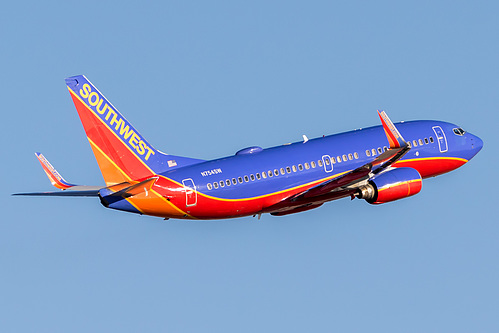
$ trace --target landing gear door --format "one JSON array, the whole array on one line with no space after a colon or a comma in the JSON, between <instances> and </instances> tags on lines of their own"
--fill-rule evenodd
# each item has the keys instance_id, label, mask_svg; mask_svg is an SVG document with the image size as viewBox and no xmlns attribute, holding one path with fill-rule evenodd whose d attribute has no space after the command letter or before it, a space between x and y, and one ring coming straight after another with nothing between
<instances>
[{"instance_id":1,"label":"landing gear door","mask_svg":"<svg viewBox=\"0 0 499 333\"><path fill-rule=\"evenodd\" d=\"M434 126L432 128L435 133L438 143L440 152L443 153L448 151L448 146L445 134L440 126Z\"/></svg>"},{"instance_id":2,"label":"landing gear door","mask_svg":"<svg viewBox=\"0 0 499 333\"><path fill-rule=\"evenodd\" d=\"M191 178L182 180L184 187L184 189L186 197L186 207L196 206L197 202L197 193L195 185L192 179Z\"/></svg>"}]
</instances>

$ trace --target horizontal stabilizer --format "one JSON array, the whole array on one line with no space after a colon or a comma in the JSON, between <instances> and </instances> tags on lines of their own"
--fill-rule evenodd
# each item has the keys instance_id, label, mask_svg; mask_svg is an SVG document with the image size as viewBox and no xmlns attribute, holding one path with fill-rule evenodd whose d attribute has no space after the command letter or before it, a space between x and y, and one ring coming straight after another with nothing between
<instances>
[{"instance_id":1,"label":"horizontal stabilizer","mask_svg":"<svg viewBox=\"0 0 499 333\"><path fill-rule=\"evenodd\" d=\"M41 165L44 171L48 177L52 185L61 190L62 191L48 192L42 192L20 193L12 194L18 196L60 196L87 197L91 197L98 196L101 189L105 187L101 186L94 186L76 185L68 183L41 153L35 153L35 154Z\"/></svg>"},{"instance_id":2,"label":"horizontal stabilizer","mask_svg":"<svg viewBox=\"0 0 499 333\"><path fill-rule=\"evenodd\" d=\"M85 197L92 197L99 196L99 191L103 187L95 186L75 186L70 189L61 191L49 192L42 192L24 193L20 193L12 194L15 196L62 196Z\"/></svg>"}]
</instances>

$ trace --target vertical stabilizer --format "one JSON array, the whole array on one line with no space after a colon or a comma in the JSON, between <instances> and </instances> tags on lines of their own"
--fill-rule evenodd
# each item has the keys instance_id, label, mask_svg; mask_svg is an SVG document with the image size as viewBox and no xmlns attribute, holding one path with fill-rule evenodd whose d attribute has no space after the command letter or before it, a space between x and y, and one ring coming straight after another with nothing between
<instances>
[{"instance_id":1,"label":"vertical stabilizer","mask_svg":"<svg viewBox=\"0 0 499 333\"><path fill-rule=\"evenodd\" d=\"M156 150L118 111L84 75L67 78L66 83L95 156L107 186L127 181L145 178L176 168L202 162L201 160L169 155Z\"/></svg>"}]
</instances>

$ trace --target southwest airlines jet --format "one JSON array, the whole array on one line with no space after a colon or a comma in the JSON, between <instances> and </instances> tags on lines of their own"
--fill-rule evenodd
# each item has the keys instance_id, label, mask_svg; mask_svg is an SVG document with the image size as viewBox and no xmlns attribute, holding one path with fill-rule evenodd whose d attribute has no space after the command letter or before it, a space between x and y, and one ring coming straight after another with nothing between
<instances>
[{"instance_id":1,"label":"southwest airlines jet","mask_svg":"<svg viewBox=\"0 0 499 333\"><path fill-rule=\"evenodd\" d=\"M394 124L383 110L378 112L382 125L313 139L303 136L303 141L265 149L255 146L239 150L235 155L209 161L166 154L156 149L134 128L84 75L66 78L66 84L80 118L105 182L106 186L83 186L67 183L42 154L35 153L51 182L59 191L53 192L21 193L17 195L56 196L95 196L106 207L141 214L180 219L215 219L256 216L266 213L279 216L301 212L319 207L326 202L346 197L363 199L372 204L382 204L418 194L422 187L422 179L444 174L465 164L481 150L483 143L481 139L450 123L430 120L411 121Z\"/></svg>"}]
</instances>

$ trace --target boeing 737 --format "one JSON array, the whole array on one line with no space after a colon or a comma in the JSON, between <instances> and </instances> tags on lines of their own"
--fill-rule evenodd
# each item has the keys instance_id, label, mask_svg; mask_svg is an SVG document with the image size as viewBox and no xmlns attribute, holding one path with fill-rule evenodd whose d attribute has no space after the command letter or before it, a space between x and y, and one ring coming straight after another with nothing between
<instances>
[{"instance_id":1,"label":"boeing 737","mask_svg":"<svg viewBox=\"0 0 499 333\"><path fill-rule=\"evenodd\" d=\"M235 155L213 160L206 160L170 155L155 149L118 111L84 75L66 78L66 84L79 116L105 182L105 186L83 186L67 183L42 154L35 153L51 183L60 191L52 192L20 193L16 195L53 196L85 196L98 197L104 206L113 209L165 218L192 219L218 219L260 215L266 213L279 216L301 212L319 207L326 202L346 197L363 199L372 204L382 204L415 195L421 191L423 179L447 173L464 165L481 150L483 143L480 138L464 131L461 127L447 122L426 120L410 121L393 124L384 111L378 111L381 125L313 139L303 136L303 141L265 149L255 146L239 150Z\"/></svg>"}]
</instances>

